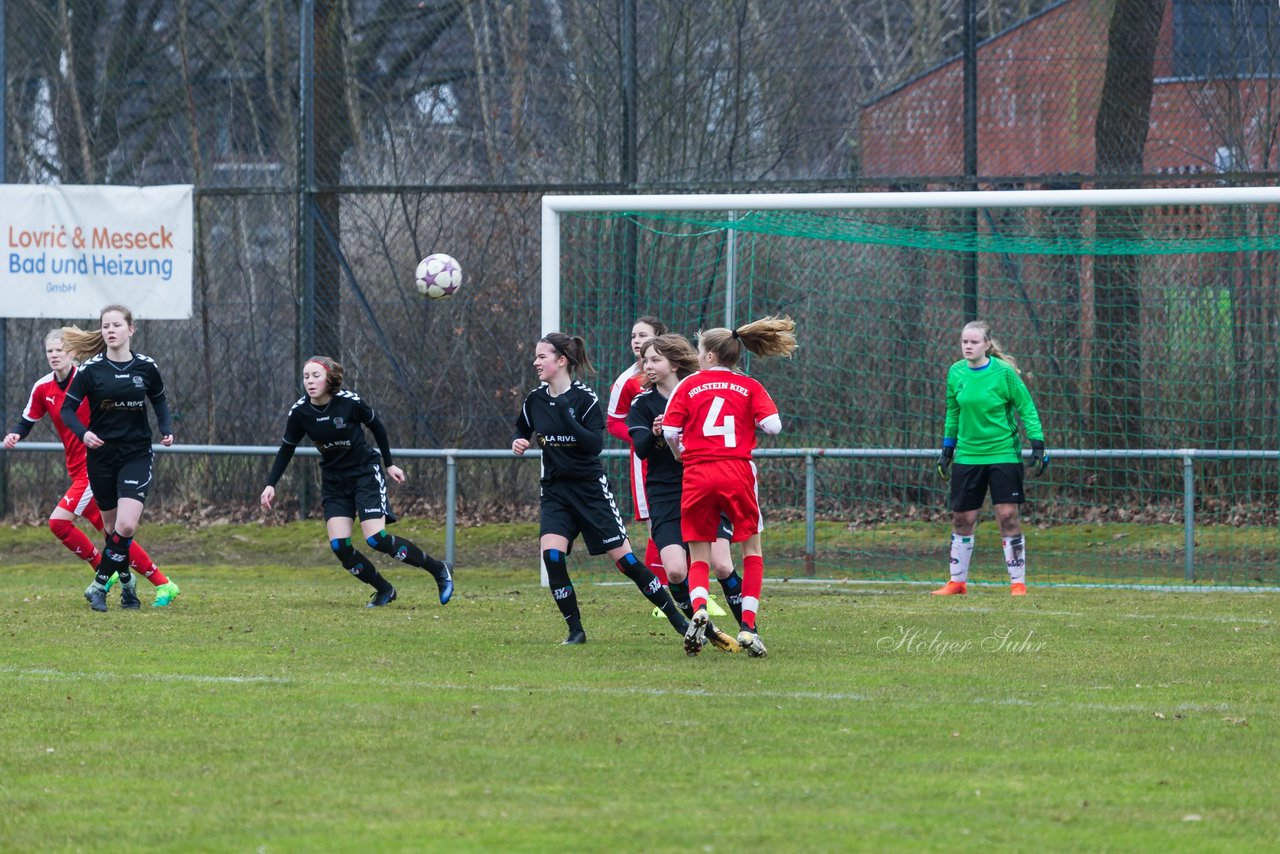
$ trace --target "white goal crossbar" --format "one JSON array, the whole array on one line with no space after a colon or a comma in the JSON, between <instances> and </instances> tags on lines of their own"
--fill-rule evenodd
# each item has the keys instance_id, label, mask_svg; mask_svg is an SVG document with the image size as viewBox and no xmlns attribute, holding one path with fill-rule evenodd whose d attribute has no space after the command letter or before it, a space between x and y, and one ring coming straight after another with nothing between
<instances>
[{"instance_id":1,"label":"white goal crossbar","mask_svg":"<svg viewBox=\"0 0 1280 854\"><path fill-rule=\"evenodd\" d=\"M574 195L544 195L542 201L541 234L541 329L543 334L560 328L560 216L565 213L647 211L854 210L963 209L1071 207L1132 207L1174 205L1219 205L1280 204L1280 186L1247 187L1045 190L830 193Z\"/></svg>"}]
</instances>

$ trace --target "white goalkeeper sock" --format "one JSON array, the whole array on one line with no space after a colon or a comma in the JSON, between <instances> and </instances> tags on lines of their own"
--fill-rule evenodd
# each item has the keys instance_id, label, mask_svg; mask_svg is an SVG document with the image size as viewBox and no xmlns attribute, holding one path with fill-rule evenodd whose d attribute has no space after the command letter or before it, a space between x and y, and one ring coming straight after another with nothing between
<instances>
[{"instance_id":1,"label":"white goalkeeper sock","mask_svg":"<svg viewBox=\"0 0 1280 854\"><path fill-rule=\"evenodd\" d=\"M1025 547L1023 535L1013 537L1003 538L1002 542L1007 568L1011 583L1025 583Z\"/></svg>"},{"instance_id":2,"label":"white goalkeeper sock","mask_svg":"<svg viewBox=\"0 0 1280 854\"><path fill-rule=\"evenodd\" d=\"M953 532L951 536L950 553L950 576L952 581L963 583L967 582L968 571L973 549L973 536L962 536Z\"/></svg>"}]
</instances>

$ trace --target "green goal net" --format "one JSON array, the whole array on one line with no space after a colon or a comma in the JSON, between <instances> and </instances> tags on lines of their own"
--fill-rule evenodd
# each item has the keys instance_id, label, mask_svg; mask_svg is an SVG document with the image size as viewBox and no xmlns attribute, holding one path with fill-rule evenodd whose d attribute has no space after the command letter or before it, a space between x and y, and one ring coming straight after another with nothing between
<instances>
[{"instance_id":1,"label":"green goal net","mask_svg":"<svg viewBox=\"0 0 1280 854\"><path fill-rule=\"evenodd\" d=\"M699 211L697 197L641 197L643 205L618 196L556 212L554 234L544 233L544 252L553 253L559 270L544 271L544 327L585 335L599 373L593 380L603 400L613 379L631 360L628 335L634 317L651 313L692 339L698 330L780 313L795 318L800 347L792 360L747 359L745 366L776 398L785 424L780 437L762 437L758 464L769 577L945 581L950 515L933 463L942 438L946 369L959 358L959 332L967 319L983 318L1020 368L1038 408L1053 462L1043 479L1029 478L1023 514L1029 582L1280 587L1280 451L1280 190L1263 188L1234 204L1229 190L1147 191L1125 205L1107 192L897 194L918 206L862 208L858 194L840 196L840 207L784 209L785 197L768 196L771 207L753 208L751 195ZM970 579L1006 583L998 531L988 504L982 512ZM609 460L619 498L625 497L626 466ZM958 195L982 199L982 207L951 206Z\"/></svg>"}]
</instances>

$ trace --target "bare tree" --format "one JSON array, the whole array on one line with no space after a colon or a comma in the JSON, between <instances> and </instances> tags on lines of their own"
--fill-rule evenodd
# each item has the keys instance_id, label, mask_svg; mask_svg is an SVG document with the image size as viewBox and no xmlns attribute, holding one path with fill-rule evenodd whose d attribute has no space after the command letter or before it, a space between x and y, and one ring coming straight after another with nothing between
<instances>
[{"instance_id":1,"label":"bare tree","mask_svg":"<svg viewBox=\"0 0 1280 854\"><path fill-rule=\"evenodd\" d=\"M1095 344L1093 360L1094 401L1093 410L1099 442L1115 447L1142 447L1142 385L1140 257L1106 254L1095 259ZM1109 27L1107 61L1096 126L1097 171L1102 174L1136 174L1141 173L1148 129L1156 45L1166 0L1117 0ZM1138 237L1141 227L1141 214L1125 208L1102 208L1097 213L1098 233L1121 239ZM1125 473L1123 468L1114 470L1121 480Z\"/></svg>"}]
</instances>

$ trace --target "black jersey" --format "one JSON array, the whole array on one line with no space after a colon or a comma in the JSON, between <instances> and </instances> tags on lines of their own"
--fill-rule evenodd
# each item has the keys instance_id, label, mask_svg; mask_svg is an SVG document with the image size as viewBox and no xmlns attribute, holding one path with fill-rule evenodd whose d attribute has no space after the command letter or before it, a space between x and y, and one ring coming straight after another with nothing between
<instances>
[{"instance_id":1,"label":"black jersey","mask_svg":"<svg viewBox=\"0 0 1280 854\"><path fill-rule=\"evenodd\" d=\"M133 353L129 362L117 363L107 358L104 351L87 360L76 373L63 401L61 409L62 420L81 440L89 429L107 444L117 450L136 446L150 448L152 435L146 412L146 401L150 400L155 411L161 435L170 435L172 430L164 383L155 361L140 353ZM89 422L86 426L79 419L77 410L84 399L89 401Z\"/></svg>"},{"instance_id":2,"label":"black jersey","mask_svg":"<svg viewBox=\"0 0 1280 854\"><path fill-rule=\"evenodd\" d=\"M675 458L663 436L654 434L652 430L653 423L657 416L664 413L668 400L656 387L652 387L633 398L626 422L636 455L646 461L645 487L647 491L660 491L664 494L680 493L683 473L683 464Z\"/></svg>"},{"instance_id":3,"label":"black jersey","mask_svg":"<svg viewBox=\"0 0 1280 854\"><path fill-rule=\"evenodd\" d=\"M305 395L294 403L288 415L280 451L268 481L269 485L275 485L297 446L304 438L310 438L321 455L320 468L325 469L351 469L378 462L379 456L367 443L362 425L368 425L377 442L385 466L392 465L386 430L372 407L353 392L340 389L324 406L317 406Z\"/></svg>"},{"instance_id":4,"label":"black jersey","mask_svg":"<svg viewBox=\"0 0 1280 854\"><path fill-rule=\"evenodd\" d=\"M543 482L558 480L596 480L605 475L599 456L604 444L605 416L595 392L575 379L562 394L553 397L545 383L528 394L516 420L514 438L532 439L534 433L538 433L538 443L543 453Z\"/></svg>"}]
</instances>

